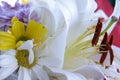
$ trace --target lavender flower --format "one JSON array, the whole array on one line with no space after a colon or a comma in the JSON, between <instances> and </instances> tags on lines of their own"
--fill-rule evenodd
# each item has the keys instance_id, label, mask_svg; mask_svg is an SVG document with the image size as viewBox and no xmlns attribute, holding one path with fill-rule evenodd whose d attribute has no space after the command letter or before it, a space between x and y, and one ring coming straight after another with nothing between
<instances>
[{"instance_id":1,"label":"lavender flower","mask_svg":"<svg viewBox=\"0 0 120 80\"><path fill-rule=\"evenodd\" d=\"M11 25L11 20L14 15L16 17L26 25L29 21L30 8L29 4L21 4L20 5L19 0L18 0L16 1L14 6L12 6L6 2L4 1L0 2L2 3L2 7L0 4L0 30L2 30L7 31L8 27L12 26ZM38 14L36 14L35 12L31 14L30 19L37 21L39 24L40 20L38 16Z\"/></svg>"},{"instance_id":2,"label":"lavender flower","mask_svg":"<svg viewBox=\"0 0 120 80\"><path fill-rule=\"evenodd\" d=\"M5 31L7 30L7 28L11 26L11 20L13 16L16 16L18 19L26 24L28 21L28 16L30 11L29 6L28 4L24 5L26 4L20 4L18 0L17 0L14 6L13 7L9 4L6 2L2 1L3 6L0 6L0 28Z\"/></svg>"}]
</instances>

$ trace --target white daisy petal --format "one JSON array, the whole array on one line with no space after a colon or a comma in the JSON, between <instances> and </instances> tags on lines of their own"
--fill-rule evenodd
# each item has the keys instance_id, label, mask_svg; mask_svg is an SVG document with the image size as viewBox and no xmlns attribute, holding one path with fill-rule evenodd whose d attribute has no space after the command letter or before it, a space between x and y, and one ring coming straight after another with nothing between
<instances>
[{"instance_id":1,"label":"white daisy petal","mask_svg":"<svg viewBox=\"0 0 120 80\"><path fill-rule=\"evenodd\" d=\"M0 56L0 66L3 67L10 67L14 65L17 65L17 61L15 57L15 50L9 50L5 52L1 55Z\"/></svg>"},{"instance_id":2,"label":"white daisy petal","mask_svg":"<svg viewBox=\"0 0 120 80\"><path fill-rule=\"evenodd\" d=\"M6 78L14 72L18 67L17 65L14 65L9 67L5 68L7 67L3 68L0 68L0 80L2 80Z\"/></svg>"},{"instance_id":3,"label":"white daisy petal","mask_svg":"<svg viewBox=\"0 0 120 80\"><path fill-rule=\"evenodd\" d=\"M24 75L22 67L20 67L18 73L18 80L23 80L23 75Z\"/></svg>"},{"instance_id":4,"label":"white daisy petal","mask_svg":"<svg viewBox=\"0 0 120 80\"><path fill-rule=\"evenodd\" d=\"M47 73L39 66L37 64L36 67L35 65L33 69L32 69L39 80L49 80Z\"/></svg>"},{"instance_id":5,"label":"white daisy petal","mask_svg":"<svg viewBox=\"0 0 120 80\"><path fill-rule=\"evenodd\" d=\"M31 80L30 70L23 67L20 67L19 70L18 76L18 80L27 80L25 79L30 80Z\"/></svg>"},{"instance_id":6,"label":"white daisy petal","mask_svg":"<svg viewBox=\"0 0 120 80\"><path fill-rule=\"evenodd\" d=\"M32 49L27 50L29 51L29 64L32 64L34 60L34 53Z\"/></svg>"},{"instance_id":7,"label":"white daisy petal","mask_svg":"<svg viewBox=\"0 0 120 80\"><path fill-rule=\"evenodd\" d=\"M14 65L17 65L17 61L14 56L8 55L0 55L0 67L10 67Z\"/></svg>"},{"instance_id":8,"label":"white daisy petal","mask_svg":"<svg viewBox=\"0 0 120 80\"><path fill-rule=\"evenodd\" d=\"M33 47L33 40L28 40L22 44L18 49L19 50L32 49Z\"/></svg>"},{"instance_id":9,"label":"white daisy petal","mask_svg":"<svg viewBox=\"0 0 120 80\"><path fill-rule=\"evenodd\" d=\"M16 55L16 51L12 49L11 50L3 51L1 51L1 54L4 54L14 56Z\"/></svg>"}]
</instances>

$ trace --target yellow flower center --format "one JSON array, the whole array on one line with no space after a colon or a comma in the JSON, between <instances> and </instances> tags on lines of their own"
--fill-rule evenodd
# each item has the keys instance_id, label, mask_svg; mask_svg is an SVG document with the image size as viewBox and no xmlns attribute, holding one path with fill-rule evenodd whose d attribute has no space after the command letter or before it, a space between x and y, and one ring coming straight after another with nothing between
<instances>
[{"instance_id":1,"label":"yellow flower center","mask_svg":"<svg viewBox=\"0 0 120 80\"><path fill-rule=\"evenodd\" d=\"M16 54L16 58L18 62L19 67L20 66L22 66L29 69L33 67L36 63L37 61L37 56L35 54L34 60L30 65L29 62L29 51L27 50L18 50Z\"/></svg>"}]
</instances>

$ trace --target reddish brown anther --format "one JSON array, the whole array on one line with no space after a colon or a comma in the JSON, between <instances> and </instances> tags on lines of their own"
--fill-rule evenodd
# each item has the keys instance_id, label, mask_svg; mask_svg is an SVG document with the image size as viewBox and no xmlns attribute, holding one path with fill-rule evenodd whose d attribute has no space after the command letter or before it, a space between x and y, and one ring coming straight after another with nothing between
<instances>
[{"instance_id":1,"label":"reddish brown anther","mask_svg":"<svg viewBox=\"0 0 120 80\"><path fill-rule=\"evenodd\" d=\"M114 56L113 51L111 47L113 41L113 37L112 35L108 43L107 38L107 33L105 33L104 37L101 43L101 45L105 45L104 46L100 46L100 49L98 50L102 51L102 55L100 61L100 62L102 65L107 56L109 50L110 58L110 64L111 66L114 58Z\"/></svg>"},{"instance_id":2,"label":"reddish brown anther","mask_svg":"<svg viewBox=\"0 0 120 80\"><path fill-rule=\"evenodd\" d=\"M106 59L108 51L107 53L108 48L107 50L105 43L107 42L107 38L108 36L106 32L104 36L104 37L101 43L101 45L99 49L101 51L103 51L102 54L100 61L100 62L102 65L105 59Z\"/></svg>"},{"instance_id":3,"label":"reddish brown anther","mask_svg":"<svg viewBox=\"0 0 120 80\"><path fill-rule=\"evenodd\" d=\"M110 54L110 64L111 66L114 58L114 56L113 51L110 45L111 44L106 43L106 46Z\"/></svg>"},{"instance_id":4,"label":"reddish brown anther","mask_svg":"<svg viewBox=\"0 0 120 80\"><path fill-rule=\"evenodd\" d=\"M99 18L96 28L95 33L92 40L92 46L96 45L98 42L100 34L102 27L102 23Z\"/></svg>"}]
</instances>

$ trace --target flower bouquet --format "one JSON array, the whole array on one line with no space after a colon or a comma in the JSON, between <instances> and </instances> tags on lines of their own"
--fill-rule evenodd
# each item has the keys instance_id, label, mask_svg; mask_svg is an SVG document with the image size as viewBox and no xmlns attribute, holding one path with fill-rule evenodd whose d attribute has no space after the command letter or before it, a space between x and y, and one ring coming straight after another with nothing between
<instances>
[{"instance_id":1,"label":"flower bouquet","mask_svg":"<svg viewBox=\"0 0 120 80\"><path fill-rule=\"evenodd\" d=\"M0 80L120 80L120 56L119 51L120 53L119 41L116 46L115 40L118 40L114 31L116 25L119 26L119 18L120 14L118 11L120 8L120 0L116 0L114 11L108 15L100 6L100 1L96 0L22 0L20 1L18 0L12 5L4 1L1 2L0 11ZM116 31L119 30L118 26Z\"/></svg>"}]
</instances>

